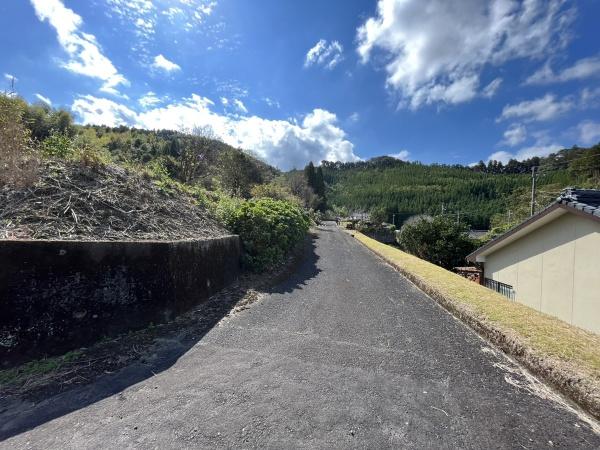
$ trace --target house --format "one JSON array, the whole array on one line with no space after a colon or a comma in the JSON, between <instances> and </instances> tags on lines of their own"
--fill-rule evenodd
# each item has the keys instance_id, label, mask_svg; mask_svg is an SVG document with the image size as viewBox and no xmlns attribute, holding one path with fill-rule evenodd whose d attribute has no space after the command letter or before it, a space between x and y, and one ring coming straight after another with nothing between
<instances>
[{"instance_id":1,"label":"house","mask_svg":"<svg viewBox=\"0 0 600 450\"><path fill-rule=\"evenodd\" d=\"M466 257L468 261L483 265L484 284L515 300L581 328L600 333L600 190L566 189L554 203L504 234L491 241Z\"/></svg>"}]
</instances>

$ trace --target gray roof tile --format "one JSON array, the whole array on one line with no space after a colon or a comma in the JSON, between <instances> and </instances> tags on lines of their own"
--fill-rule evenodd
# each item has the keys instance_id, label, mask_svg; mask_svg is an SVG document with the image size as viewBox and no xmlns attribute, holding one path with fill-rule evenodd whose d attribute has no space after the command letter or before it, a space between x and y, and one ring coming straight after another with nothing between
<instances>
[{"instance_id":1,"label":"gray roof tile","mask_svg":"<svg viewBox=\"0 0 600 450\"><path fill-rule=\"evenodd\" d=\"M582 189L566 188L558 198L557 202L596 216L600 216L600 190L590 189Z\"/></svg>"}]
</instances>

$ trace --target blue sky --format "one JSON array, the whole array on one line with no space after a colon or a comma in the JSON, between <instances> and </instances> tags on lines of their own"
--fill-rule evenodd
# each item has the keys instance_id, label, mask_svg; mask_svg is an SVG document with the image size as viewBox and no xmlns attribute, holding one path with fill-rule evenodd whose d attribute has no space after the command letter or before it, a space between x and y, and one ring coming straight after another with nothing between
<instances>
[{"instance_id":1,"label":"blue sky","mask_svg":"<svg viewBox=\"0 0 600 450\"><path fill-rule=\"evenodd\" d=\"M392 0L286 1L206 0L16 0L0 3L0 73L7 88L11 76L16 78L16 91L29 101L43 101L72 110L79 123L122 124L140 127L208 130L230 144L250 150L282 169L302 166L309 160L356 160L384 154L425 162L468 164L483 159L524 158L575 145L585 146L600 142L600 41L597 34L600 0L570 1Z\"/></svg>"}]
</instances>

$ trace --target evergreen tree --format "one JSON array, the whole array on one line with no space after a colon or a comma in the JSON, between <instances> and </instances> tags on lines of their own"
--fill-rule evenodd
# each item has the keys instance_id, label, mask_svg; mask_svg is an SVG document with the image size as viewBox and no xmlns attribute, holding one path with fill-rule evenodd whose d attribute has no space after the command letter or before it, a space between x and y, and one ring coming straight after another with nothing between
<instances>
[{"instance_id":1,"label":"evergreen tree","mask_svg":"<svg viewBox=\"0 0 600 450\"><path fill-rule=\"evenodd\" d=\"M316 173L315 168L312 161L305 167L304 172L305 178L309 187L311 187L316 193Z\"/></svg>"},{"instance_id":2,"label":"evergreen tree","mask_svg":"<svg viewBox=\"0 0 600 450\"><path fill-rule=\"evenodd\" d=\"M315 193L324 199L325 199L326 196L325 187L324 177L322 167L319 166L316 170L315 183L314 190L315 188Z\"/></svg>"}]
</instances>

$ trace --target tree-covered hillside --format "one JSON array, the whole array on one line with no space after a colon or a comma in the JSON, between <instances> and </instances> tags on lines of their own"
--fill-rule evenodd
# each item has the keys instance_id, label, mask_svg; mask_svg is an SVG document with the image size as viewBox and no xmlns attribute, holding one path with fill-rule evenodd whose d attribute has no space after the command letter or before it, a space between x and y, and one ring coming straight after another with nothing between
<instances>
[{"instance_id":1,"label":"tree-covered hillside","mask_svg":"<svg viewBox=\"0 0 600 450\"><path fill-rule=\"evenodd\" d=\"M170 177L183 183L197 185L209 190L221 189L237 196L249 198L252 186L271 181L279 171L245 151L231 147L216 138L210 129L196 128L189 130L174 131L168 130L148 130L126 127L86 126L76 125L69 111L53 109L44 103L29 104L18 97L3 97L21 112L22 121L28 130L28 138L42 146L55 148L59 141L63 147L87 148L92 154L120 165L133 166L142 166L152 171L159 172L163 171Z\"/></svg>"},{"instance_id":2,"label":"tree-covered hillside","mask_svg":"<svg viewBox=\"0 0 600 450\"><path fill-rule=\"evenodd\" d=\"M589 187L600 186L600 145L588 149L576 148L562 150L545 158L534 158L522 162L512 161L505 165L499 162L481 163L473 167L438 165L427 165L416 162L406 162L387 157L374 158L368 161L352 163L334 163L326 161L322 163L324 178L329 188L328 195L329 205L344 212L362 211L374 212L392 222L394 218L397 225L401 224L406 218L416 214L451 214L475 228L488 228L492 217L502 215L512 206L511 201L523 202L523 194L529 191L532 179L531 168L535 166L540 194L537 207L546 206L548 195L555 196L564 187L577 185ZM528 202L523 206L528 210Z\"/></svg>"}]
</instances>

